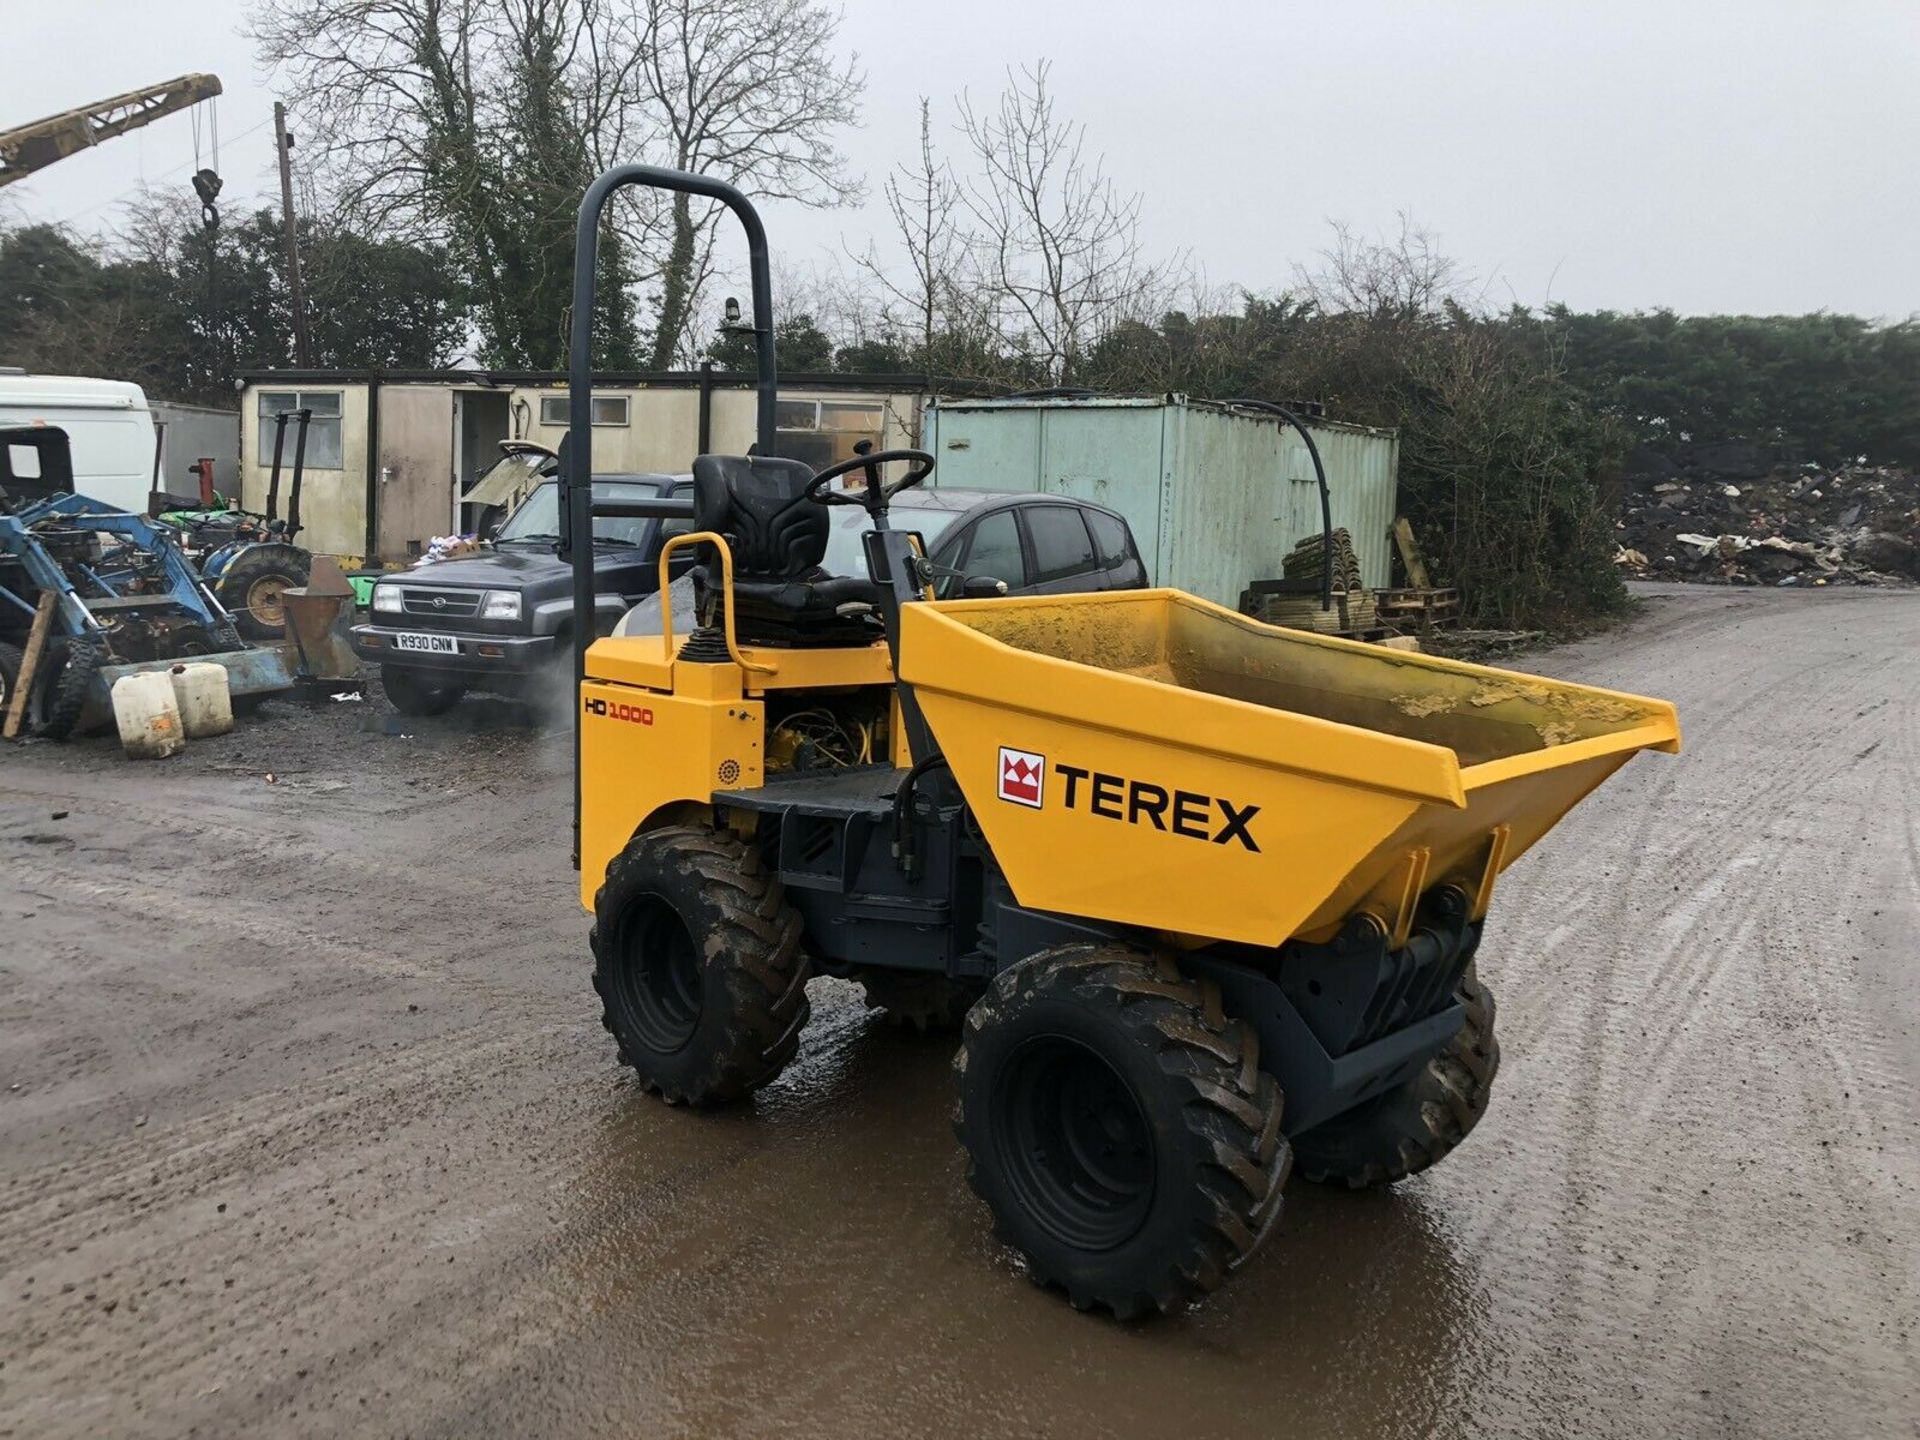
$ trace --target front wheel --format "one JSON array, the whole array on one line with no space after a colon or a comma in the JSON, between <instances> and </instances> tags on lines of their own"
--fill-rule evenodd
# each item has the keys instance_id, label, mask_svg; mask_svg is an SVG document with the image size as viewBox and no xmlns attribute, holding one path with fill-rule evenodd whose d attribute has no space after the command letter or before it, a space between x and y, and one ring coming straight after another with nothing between
<instances>
[{"instance_id":1,"label":"front wheel","mask_svg":"<svg viewBox=\"0 0 1920 1440\"><path fill-rule=\"evenodd\" d=\"M443 713L459 701L465 693L464 685L451 681L435 681L420 671L384 664L381 668L381 684L389 701L399 713L415 717L429 717Z\"/></svg>"},{"instance_id":2,"label":"front wheel","mask_svg":"<svg viewBox=\"0 0 1920 1440\"><path fill-rule=\"evenodd\" d=\"M563 637L556 644L555 651L522 676L512 688L511 694L522 703L532 708L543 718L549 720L572 719L578 702L574 690L574 659L571 640Z\"/></svg>"},{"instance_id":3,"label":"front wheel","mask_svg":"<svg viewBox=\"0 0 1920 1440\"><path fill-rule=\"evenodd\" d=\"M1309 1180L1360 1189L1390 1184L1436 1164L1465 1140L1486 1112L1500 1060L1500 1048L1494 1033L1495 1004L1492 992L1478 981L1476 969L1469 963L1456 992L1466 1019L1450 1043L1407 1083L1293 1138L1301 1173Z\"/></svg>"},{"instance_id":4,"label":"front wheel","mask_svg":"<svg viewBox=\"0 0 1920 1440\"><path fill-rule=\"evenodd\" d=\"M105 647L91 636L75 636L48 641L27 698L28 713L35 735L63 742L77 731L97 674L108 657Z\"/></svg>"},{"instance_id":5,"label":"front wheel","mask_svg":"<svg viewBox=\"0 0 1920 1440\"><path fill-rule=\"evenodd\" d=\"M1077 1309L1106 1308L1122 1319L1183 1308L1208 1293L1253 1252L1277 1218L1292 1155L1281 1131L1282 1095L1273 1078L1260 1069L1257 1037L1250 1028L1225 1016L1217 986L1185 977L1170 958L1114 944L1077 944L1042 952L1001 974L968 1013L956 1070L955 1130L970 1159L969 1181L993 1213L998 1235L1024 1253L1034 1280L1064 1289Z\"/></svg>"},{"instance_id":6,"label":"front wheel","mask_svg":"<svg viewBox=\"0 0 1920 1440\"><path fill-rule=\"evenodd\" d=\"M801 922L758 850L730 832L680 825L643 832L610 864L595 901L594 985L603 1002L603 1024L618 1042L620 1059L635 1070L643 1084L672 1103L703 1104L737 1100L772 1080L795 1054L810 1010L804 989L809 970L800 950Z\"/></svg>"}]
</instances>

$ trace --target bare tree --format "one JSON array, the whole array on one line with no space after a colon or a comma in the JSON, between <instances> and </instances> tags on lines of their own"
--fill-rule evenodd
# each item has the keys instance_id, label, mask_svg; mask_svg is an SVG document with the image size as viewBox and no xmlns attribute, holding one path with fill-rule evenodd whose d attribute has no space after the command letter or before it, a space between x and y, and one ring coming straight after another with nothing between
<instances>
[{"instance_id":1,"label":"bare tree","mask_svg":"<svg viewBox=\"0 0 1920 1440\"><path fill-rule=\"evenodd\" d=\"M641 66L636 78L644 106L662 130L657 147L664 164L721 178L759 197L817 206L837 205L858 196L859 187L830 138L838 128L856 121L855 100L864 81L855 55L837 53L839 16L811 0L646 0L640 39ZM677 194L669 205L667 258L661 274L651 362L659 369L700 350L690 332L701 291L714 272L714 238L722 207Z\"/></svg>"},{"instance_id":2,"label":"bare tree","mask_svg":"<svg viewBox=\"0 0 1920 1440\"><path fill-rule=\"evenodd\" d=\"M875 296L843 271L827 263L788 263L776 257L773 264L774 311L776 327L784 329L802 320L815 324L836 349L864 344L893 334L892 320L882 307L876 311Z\"/></svg>"},{"instance_id":3,"label":"bare tree","mask_svg":"<svg viewBox=\"0 0 1920 1440\"><path fill-rule=\"evenodd\" d=\"M1295 288L1328 314L1356 314L1374 321L1407 321L1436 313L1448 302L1468 304L1470 280L1455 261L1438 251L1436 238L1401 211L1398 234L1368 241L1343 222L1330 222L1334 240L1313 268L1295 266Z\"/></svg>"},{"instance_id":4,"label":"bare tree","mask_svg":"<svg viewBox=\"0 0 1920 1440\"><path fill-rule=\"evenodd\" d=\"M1071 380L1090 345L1119 320L1137 314L1160 283L1160 270L1145 260L1138 232L1141 196L1122 194L1104 172L1102 158L1086 154L1085 128L1057 119L1048 86L1049 64L1042 62L1009 75L1009 84L992 111L979 111L964 93L958 102L962 129L981 171L964 189L964 203L976 227L975 257L982 275L1003 303L1004 339L1057 384Z\"/></svg>"},{"instance_id":5,"label":"bare tree","mask_svg":"<svg viewBox=\"0 0 1920 1440\"><path fill-rule=\"evenodd\" d=\"M251 28L263 57L290 85L309 167L342 211L378 234L444 243L463 265L488 357L498 363L554 365L565 351L574 207L592 174L632 125L630 92L640 60L632 17L614 0L265 0ZM604 358L631 360L632 328L623 254L617 242L606 257L597 333Z\"/></svg>"},{"instance_id":6,"label":"bare tree","mask_svg":"<svg viewBox=\"0 0 1920 1440\"><path fill-rule=\"evenodd\" d=\"M849 258L879 289L888 312L896 304L914 318L922 362L930 365L944 310L953 297L969 240L961 227L963 190L934 146L929 99L920 98L920 144L914 163L896 165L884 183L883 193L912 278L903 280L880 258L872 244L860 255L849 251Z\"/></svg>"},{"instance_id":7,"label":"bare tree","mask_svg":"<svg viewBox=\"0 0 1920 1440\"><path fill-rule=\"evenodd\" d=\"M592 175L617 160L642 159L715 175L763 197L829 205L855 193L831 134L852 119L860 74L835 52L838 18L814 0L264 0L251 29L262 55L290 86L310 162L339 205L378 233L443 242L471 276L474 310L491 360L549 366L564 355L575 208ZM686 329L711 270L717 208L627 192L616 205L603 247L596 348L604 363L638 363L630 290L651 285L659 292L659 322L648 352L656 365L688 353ZM648 252L665 254L655 268L637 263Z\"/></svg>"}]
</instances>

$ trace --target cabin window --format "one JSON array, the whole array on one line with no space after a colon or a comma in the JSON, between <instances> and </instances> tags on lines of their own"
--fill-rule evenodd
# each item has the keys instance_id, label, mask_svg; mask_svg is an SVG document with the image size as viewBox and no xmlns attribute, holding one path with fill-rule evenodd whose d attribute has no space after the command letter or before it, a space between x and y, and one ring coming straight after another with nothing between
<instances>
[{"instance_id":1,"label":"cabin window","mask_svg":"<svg viewBox=\"0 0 1920 1440\"><path fill-rule=\"evenodd\" d=\"M776 448L780 455L806 462L817 470L853 457L857 443L868 440L876 450L882 448L885 418L883 401L834 401L781 399L776 404ZM840 482L844 488L860 488L864 483L857 473Z\"/></svg>"},{"instance_id":2,"label":"cabin window","mask_svg":"<svg viewBox=\"0 0 1920 1440\"><path fill-rule=\"evenodd\" d=\"M259 394L259 419L257 439L257 463L270 468L274 456L277 415L306 409L311 411L303 462L306 469L335 470L342 469L342 394L338 391L297 392L263 391ZM281 461L283 473L291 473L299 436L297 419L288 419Z\"/></svg>"},{"instance_id":3,"label":"cabin window","mask_svg":"<svg viewBox=\"0 0 1920 1440\"><path fill-rule=\"evenodd\" d=\"M22 480L37 480L42 478L40 451L36 446L28 444L13 444L8 446L8 457L7 478Z\"/></svg>"},{"instance_id":4,"label":"cabin window","mask_svg":"<svg viewBox=\"0 0 1920 1440\"><path fill-rule=\"evenodd\" d=\"M595 395L590 398L591 424L596 427L627 427L630 423L630 401L628 396ZM568 396L563 393L543 396L541 400L541 425L549 427L565 427L570 424Z\"/></svg>"}]
</instances>

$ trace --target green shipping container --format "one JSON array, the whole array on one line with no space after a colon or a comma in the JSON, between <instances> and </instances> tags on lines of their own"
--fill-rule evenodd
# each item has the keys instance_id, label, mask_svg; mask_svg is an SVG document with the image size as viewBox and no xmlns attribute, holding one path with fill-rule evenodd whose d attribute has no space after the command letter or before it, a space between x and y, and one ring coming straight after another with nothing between
<instances>
[{"instance_id":1,"label":"green shipping container","mask_svg":"<svg viewBox=\"0 0 1920 1440\"><path fill-rule=\"evenodd\" d=\"M1275 418L1178 395L1145 398L1069 398L936 401L924 411L924 445L939 461L931 484L961 488L1045 492L1092 500L1127 517L1155 584L1178 588L1231 607L1251 580L1279 577L1282 556L1298 541L1321 532L1320 502L1311 460L1299 433ZM1390 584L1391 526L1396 514L1397 432L1320 419L1308 422L1328 476L1333 524L1350 532L1366 585L1377 589Z\"/></svg>"}]
</instances>

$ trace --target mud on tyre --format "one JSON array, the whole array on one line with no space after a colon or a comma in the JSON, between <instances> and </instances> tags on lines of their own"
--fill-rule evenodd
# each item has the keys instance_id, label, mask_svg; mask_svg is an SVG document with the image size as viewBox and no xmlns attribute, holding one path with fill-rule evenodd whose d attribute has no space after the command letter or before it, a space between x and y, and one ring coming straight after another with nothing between
<instances>
[{"instance_id":1,"label":"mud on tyre","mask_svg":"<svg viewBox=\"0 0 1920 1440\"><path fill-rule=\"evenodd\" d=\"M1477 980L1476 969L1469 963L1456 993L1465 1010L1466 1020L1449 1045L1406 1084L1293 1138L1300 1174L1309 1180L1357 1189L1393 1183L1436 1164L1464 1141L1486 1112L1501 1053L1494 1032L1495 1004L1492 992Z\"/></svg>"},{"instance_id":2,"label":"mud on tyre","mask_svg":"<svg viewBox=\"0 0 1920 1440\"><path fill-rule=\"evenodd\" d=\"M620 1059L636 1071L643 1085L674 1103L703 1104L737 1100L773 1079L793 1056L810 1012L805 992L808 970L800 949L801 922L757 850L729 832L686 826L644 831L611 863L595 901L594 986L603 1001L603 1023L619 1044Z\"/></svg>"},{"instance_id":3,"label":"mud on tyre","mask_svg":"<svg viewBox=\"0 0 1920 1440\"><path fill-rule=\"evenodd\" d=\"M1064 1289L1077 1309L1106 1308L1122 1319L1183 1308L1209 1292L1252 1253L1278 1217L1292 1153L1281 1131L1282 1094L1272 1077L1260 1069L1257 1037L1249 1027L1227 1018L1215 985L1184 976L1171 958L1114 944L1076 944L1045 951L1000 974L968 1015L956 1072L955 1130L970 1159L969 1181L993 1213L997 1235L1023 1253L1036 1282Z\"/></svg>"}]
</instances>

